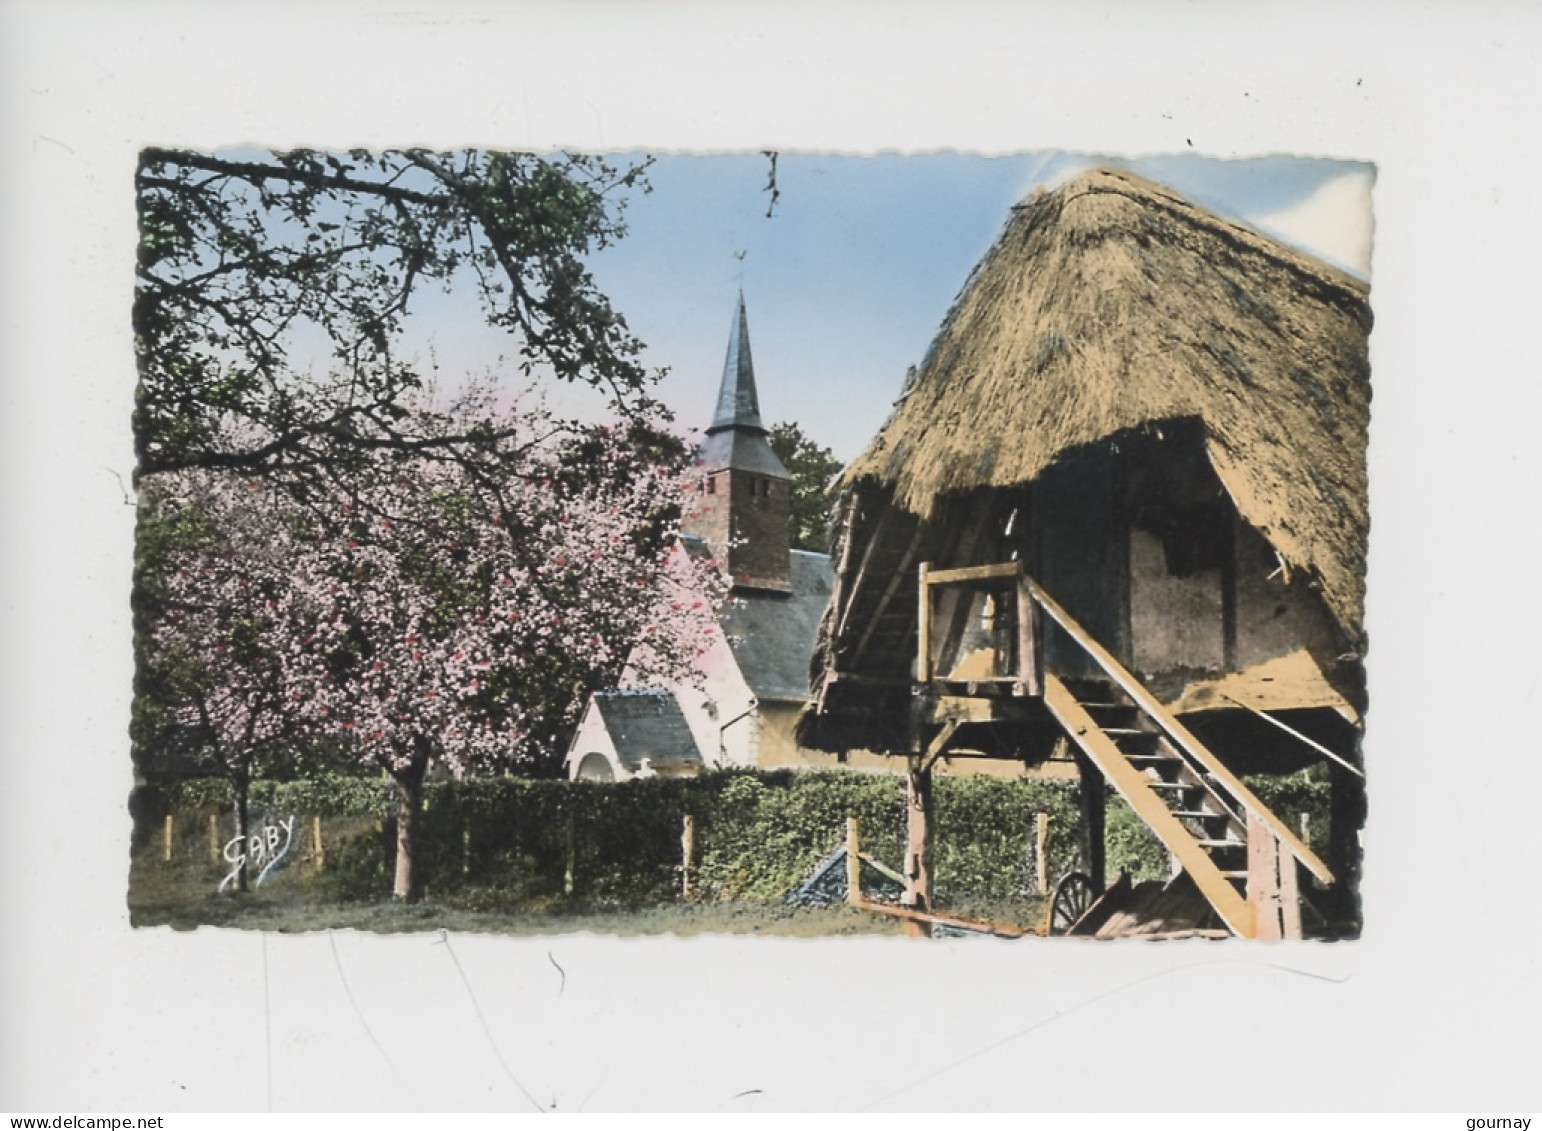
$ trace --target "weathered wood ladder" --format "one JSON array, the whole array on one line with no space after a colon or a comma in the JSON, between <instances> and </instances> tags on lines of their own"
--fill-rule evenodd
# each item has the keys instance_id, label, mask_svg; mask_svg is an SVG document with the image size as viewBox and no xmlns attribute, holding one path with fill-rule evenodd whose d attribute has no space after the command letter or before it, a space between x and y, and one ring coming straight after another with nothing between
<instances>
[{"instance_id":1,"label":"weathered wood ladder","mask_svg":"<svg viewBox=\"0 0 1542 1131\"><path fill-rule=\"evenodd\" d=\"M1300 937L1300 925L1295 860L1325 884L1333 875L1318 857L1268 809L1117 660L1015 563L922 574L924 615L929 584L959 584L1016 577L1018 590L1021 693L1038 694L1068 735L1178 861L1230 931L1246 938ZM1107 680L1066 680L1045 670L1033 620L1041 610L1103 670ZM925 614L921 634L924 677L931 677Z\"/></svg>"}]
</instances>

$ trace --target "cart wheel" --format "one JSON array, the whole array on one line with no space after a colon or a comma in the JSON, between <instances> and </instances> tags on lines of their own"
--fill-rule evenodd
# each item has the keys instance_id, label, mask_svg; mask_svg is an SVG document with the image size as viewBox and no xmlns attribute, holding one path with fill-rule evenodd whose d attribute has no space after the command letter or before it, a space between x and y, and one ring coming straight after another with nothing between
<instances>
[{"instance_id":1,"label":"cart wheel","mask_svg":"<svg viewBox=\"0 0 1542 1131\"><path fill-rule=\"evenodd\" d=\"M1098 897L1098 893L1090 877L1080 872L1072 872L1065 875L1056 885L1051 907L1050 935L1065 935L1084 914Z\"/></svg>"}]
</instances>

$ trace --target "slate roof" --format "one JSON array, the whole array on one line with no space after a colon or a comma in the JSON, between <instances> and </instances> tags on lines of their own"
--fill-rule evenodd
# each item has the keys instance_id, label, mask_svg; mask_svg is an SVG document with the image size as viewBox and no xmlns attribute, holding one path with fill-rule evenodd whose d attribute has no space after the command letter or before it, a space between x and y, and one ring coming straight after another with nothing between
<instances>
[{"instance_id":1,"label":"slate roof","mask_svg":"<svg viewBox=\"0 0 1542 1131\"><path fill-rule=\"evenodd\" d=\"M745 302L740 293L729 341L715 414L699 451L700 462L709 469L730 468L786 479L790 474L770 447L760 413L750 345Z\"/></svg>"},{"instance_id":2,"label":"slate roof","mask_svg":"<svg viewBox=\"0 0 1542 1131\"><path fill-rule=\"evenodd\" d=\"M644 758L648 758L653 769L662 770L667 766L688 764L700 767L702 759L677 701L668 692L656 690L638 691L608 691L597 693L594 700L622 763L630 773L639 770Z\"/></svg>"},{"instance_id":3,"label":"slate roof","mask_svg":"<svg viewBox=\"0 0 1542 1131\"><path fill-rule=\"evenodd\" d=\"M791 593L785 594L766 592L737 592L729 596L718 618L743 675L753 694L761 701L804 702L809 696L809 663L814 649L819 623L831 593L831 558L824 554L795 550L791 552Z\"/></svg>"}]
</instances>

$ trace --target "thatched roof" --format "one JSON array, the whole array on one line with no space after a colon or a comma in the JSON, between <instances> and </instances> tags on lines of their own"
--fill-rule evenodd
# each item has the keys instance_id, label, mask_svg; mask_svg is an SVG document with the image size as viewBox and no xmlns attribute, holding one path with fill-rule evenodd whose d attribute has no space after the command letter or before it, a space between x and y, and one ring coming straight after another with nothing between
<instances>
[{"instance_id":1,"label":"thatched roof","mask_svg":"<svg viewBox=\"0 0 1542 1131\"><path fill-rule=\"evenodd\" d=\"M1317 578L1327 606L1351 639L1358 639L1363 610L1367 533L1366 442L1370 395L1367 338L1371 323L1367 284L1190 203L1163 187L1123 171L1096 170L1016 206L1001 236L968 281L890 420L870 448L845 472L847 486L880 485L897 506L924 519L964 492L1029 483L1069 450L1154 422L1195 418L1202 423L1206 455L1243 518L1265 536L1289 567Z\"/></svg>"}]
</instances>

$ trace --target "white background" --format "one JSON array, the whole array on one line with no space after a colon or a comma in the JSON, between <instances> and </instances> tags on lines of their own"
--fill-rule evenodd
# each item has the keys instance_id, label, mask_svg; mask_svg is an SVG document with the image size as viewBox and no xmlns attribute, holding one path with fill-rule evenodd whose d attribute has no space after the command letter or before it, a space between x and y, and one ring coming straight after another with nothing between
<instances>
[{"instance_id":1,"label":"white background","mask_svg":"<svg viewBox=\"0 0 1542 1131\"><path fill-rule=\"evenodd\" d=\"M0 1109L49 1111L310 1108L530 1109L520 1090L567 1109L1404 1108L1500 1113L1536 1107L1539 701L1536 423L1539 418L1538 19L1525 4L711 4L585 3L0 5L0 242L5 288L0 338L3 702L0 729ZM129 929L126 912L131 513L119 482L131 472L134 155L145 143L694 149L1072 149L1114 153L1313 154L1375 161L1372 493L1370 791L1363 941L1334 945L1059 945L1043 943L453 937L289 936Z\"/></svg>"}]
</instances>

